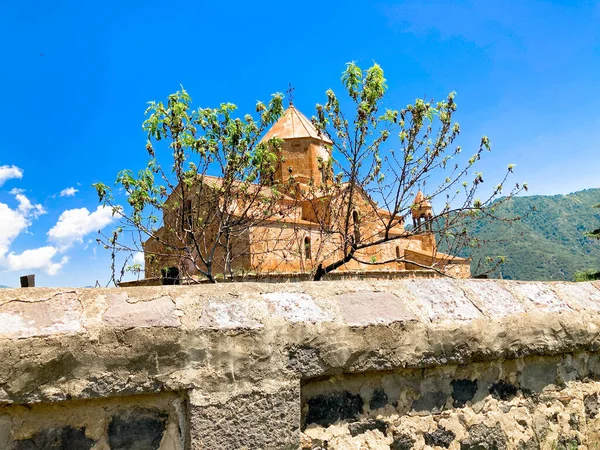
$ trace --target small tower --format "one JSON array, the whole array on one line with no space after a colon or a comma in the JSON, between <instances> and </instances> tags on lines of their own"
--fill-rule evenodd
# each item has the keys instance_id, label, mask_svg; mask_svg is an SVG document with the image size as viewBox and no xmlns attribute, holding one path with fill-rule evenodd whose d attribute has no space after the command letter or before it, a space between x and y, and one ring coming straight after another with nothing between
<instances>
[{"instance_id":1,"label":"small tower","mask_svg":"<svg viewBox=\"0 0 600 450\"><path fill-rule=\"evenodd\" d=\"M412 207L412 211L413 225L415 229L420 228L423 220L425 222L425 231L432 231L432 220L433 216L431 203L425 197L423 193L419 190L415 197Z\"/></svg>"},{"instance_id":2,"label":"small tower","mask_svg":"<svg viewBox=\"0 0 600 450\"><path fill-rule=\"evenodd\" d=\"M291 104L281 117L266 133L260 142L265 142L276 136L284 141L279 154L279 163L275 173L275 178L281 181L285 181L292 175L300 184L305 184L312 180L318 186L325 182L327 175L319 164L319 160L327 162L331 155L329 147L332 143L326 135L319 135L312 122Z\"/></svg>"}]
</instances>

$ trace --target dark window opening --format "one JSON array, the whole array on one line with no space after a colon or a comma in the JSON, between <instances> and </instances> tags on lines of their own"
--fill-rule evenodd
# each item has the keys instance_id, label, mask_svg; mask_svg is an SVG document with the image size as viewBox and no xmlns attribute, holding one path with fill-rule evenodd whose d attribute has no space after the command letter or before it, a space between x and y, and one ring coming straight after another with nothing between
<instances>
[{"instance_id":1,"label":"dark window opening","mask_svg":"<svg viewBox=\"0 0 600 450\"><path fill-rule=\"evenodd\" d=\"M400 258L400 249L397 245L395 249L396 255L396 259L399 260Z\"/></svg>"},{"instance_id":2,"label":"dark window opening","mask_svg":"<svg viewBox=\"0 0 600 450\"><path fill-rule=\"evenodd\" d=\"M360 242L360 236L359 217L358 213L356 210L352 212L352 219L354 228L354 232L355 242L356 243Z\"/></svg>"},{"instance_id":3,"label":"dark window opening","mask_svg":"<svg viewBox=\"0 0 600 450\"><path fill-rule=\"evenodd\" d=\"M308 236L304 238L304 243L305 257L307 260L312 258L311 245L311 240Z\"/></svg>"},{"instance_id":4,"label":"dark window opening","mask_svg":"<svg viewBox=\"0 0 600 450\"><path fill-rule=\"evenodd\" d=\"M179 270L177 267L169 267L161 269L161 279L162 285L180 285Z\"/></svg>"}]
</instances>

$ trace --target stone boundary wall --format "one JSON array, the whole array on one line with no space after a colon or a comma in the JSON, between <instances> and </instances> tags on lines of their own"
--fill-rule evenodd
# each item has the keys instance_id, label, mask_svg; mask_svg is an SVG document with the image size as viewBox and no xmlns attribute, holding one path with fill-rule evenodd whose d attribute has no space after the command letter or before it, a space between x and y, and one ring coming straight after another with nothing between
<instances>
[{"instance_id":1,"label":"stone boundary wall","mask_svg":"<svg viewBox=\"0 0 600 450\"><path fill-rule=\"evenodd\" d=\"M0 448L15 450L56 448L81 449L338 449L349 448L390 449L433 448L466 449L600 448L598 407L600 402L600 283L549 283L436 279L401 280L304 282L285 284L253 283L101 289L5 289L0 295Z\"/></svg>"},{"instance_id":2,"label":"stone boundary wall","mask_svg":"<svg viewBox=\"0 0 600 450\"><path fill-rule=\"evenodd\" d=\"M357 271L335 271L323 276L323 281L352 281L365 280L369 281L380 280L394 280L420 278L430 279L431 278L444 278L444 275L432 270L416 268L412 270L381 270ZM232 280L228 278L227 282L233 281L237 283L242 282L281 283L312 281L313 275L309 273L285 273L272 273L256 274L236 275ZM162 278L158 277L152 277L118 283L120 287L161 286L163 282ZM193 281L182 279L179 283L183 285L210 284L209 281L200 277L194 277Z\"/></svg>"}]
</instances>

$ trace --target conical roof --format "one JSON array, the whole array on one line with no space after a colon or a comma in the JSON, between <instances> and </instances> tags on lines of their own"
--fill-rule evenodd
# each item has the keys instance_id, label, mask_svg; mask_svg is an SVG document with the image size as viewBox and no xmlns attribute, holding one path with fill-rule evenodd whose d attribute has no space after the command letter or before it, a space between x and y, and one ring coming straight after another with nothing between
<instances>
[{"instance_id":1,"label":"conical roof","mask_svg":"<svg viewBox=\"0 0 600 450\"><path fill-rule=\"evenodd\" d=\"M282 116L268 131L260 142L265 142L276 136L282 139L311 138L320 140L328 144L332 144L332 142L327 136L323 135L319 136L318 132L310 120L306 117L291 104L284 112Z\"/></svg>"},{"instance_id":2,"label":"conical roof","mask_svg":"<svg viewBox=\"0 0 600 450\"><path fill-rule=\"evenodd\" d=\"M415 197L412 208L412 217L418 217L424 213L431 213L431 204L429 200L425 198L423 193L420 189Z\"/></svg>"},{"instance_id":3,"label":"conical roof","mask_svg":"<svg viewBox=\"0 0 600 450\"><path fill-rule=\"evenodd\" d=\"M431 205L430 201L426 199L425 198L423 193L420 189L415 196L414 204L426 207L430 207Z\"/></svg>"}]
</instances>

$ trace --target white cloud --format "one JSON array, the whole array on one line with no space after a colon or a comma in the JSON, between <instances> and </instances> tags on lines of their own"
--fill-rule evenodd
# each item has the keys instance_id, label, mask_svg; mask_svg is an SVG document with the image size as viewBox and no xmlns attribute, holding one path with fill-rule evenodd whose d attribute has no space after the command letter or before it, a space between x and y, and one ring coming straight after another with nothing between
<instances>
[{"instance_id":1,"label":"white cloud","mask_svg":"<svg viewBox=\"0 0 600 450\"><path fill-rule=\"evenodd\" d=\"M76 189L73 187L69 187L62 190L59 195L62 197L70 197L76 195L74 194L78 192L78 189Z\"/></svg>"},{"instance_id":2,"label":"white cloud","mask_svg":"<svg viewBox=\"0 0 600 450\"><path fill-rule=\"evenodd\" d=\"M41 204L32 204L28 198L24 194L20 193L16 193L15 197L19 203L18 210L22 215L26 216L30 215L35 218L46 213L46 211ZM10 193L18 192L20 190L14 190Z\"/></svg>"},{"instance_id":3,"label":"white cloud","mask_svg":"<svg viewBox=\"0 0 600 450\"><path fill-rule=\"evenodd\" d=\"M6 256L6 265L9 270L14 271L33 270L35 269L42 270L49 275L54 275L68 262L69 258L65 256L61 258L60 262L55 262L51 260L57 253L57 249L52 246L47 246L34 249L26 250L20 254L16 254L12 252Z\"/></svg>"},{"instance_id":4,"label":"white cloud","mask_svg":"<svg viewBox=\"0 0 600 450\"><path fill-rule=\"evenodd\" d=\"M30 200L23 194L23 190L14 188L9 192L15 196L19 204L17 208L12 209L6 204L0 203L0 238L0 266L10 271L15 271L37 269L42 270L50 275L56 274L69 259L65 257L59 262L51 261L57 252L56 248L49 246L24 251L20 255L13 252L7 254L11 244L18 236L31 225L31 220L46 212L41 204L32 204Z\"/></svg>"},{"instance_id":5,"label":"white cloud","mask_svg":"<svg viewBox=\"0 0 600 450\"><path fill-rule=\"evenodd\" d=\"M5 165L0 167L0 186L2 186L7 180L16 178L21 179L23 175L23 171L19 168L13 165L9 166Z\"/></svg>"},{"instance_id":6,"label":"white cloud","mask_svg":"<svg viewBox=\"0 0 600 450\"><path fill-rule=\"evenodd\" d=\"M135 264L140 264L143 268L145 260L143 252L136 252L135 254L134 252L132 263Z\"/></svg>"},{"instance_id":7,"label":"white cloud","mask_svg":"<svg viewBox=\"0 0 600 450\"><path fill-rule=\"evenodd\" d=\"M97 207L96 211L90 213L87 208L83 208L67 210L62 213L56 225L49 230L47 234L50 240L58 244L61 250L65 250L71 246L76 242L83 242L83 237L89 233L96 231L111 223L115 220L112 213L112 208L101 205Z\"/></svg>"},{"instance_id":8,"label":"white cloud","mask_svg":"<svg viewBox=\"0 0 600 450\"><path fill-rule=\"evenodd\" d=\"M31 224L28 218L18 210L14 210L4 203L0 203L0 217L2 218L0 221L0 257L2 257L8 250L13 240L24 230Z\"/></svg>"},{"instance_id":9,"label":"white cloud","mask_svg":"<svg viewBox=\"0 0 600 450\"><path fill-rule=\"evenodd\" d=\"M27 230L33 220L47 212L42 205L33 203L25 194L24 189L14 188L9 191L15 198L17 205L12 207L4 203L0 203L0 268L10 271L22 271L37 270L42 271L49 275L56 275L69 260L69 256L61 255L76 242L82 242L85 235L102 228L115 220L112 214L112 208L101 206L91 213L85 208L66 210L61 214L56 224L47 233L50 245L25 250L20 253L10 250L12 244L19 235ZM21 178L23 171L14 166L0 166L0 185L10 178ZM61 196L73 196L78 190L72 187L61 191Z\"/></svg>"}]
</instances>

